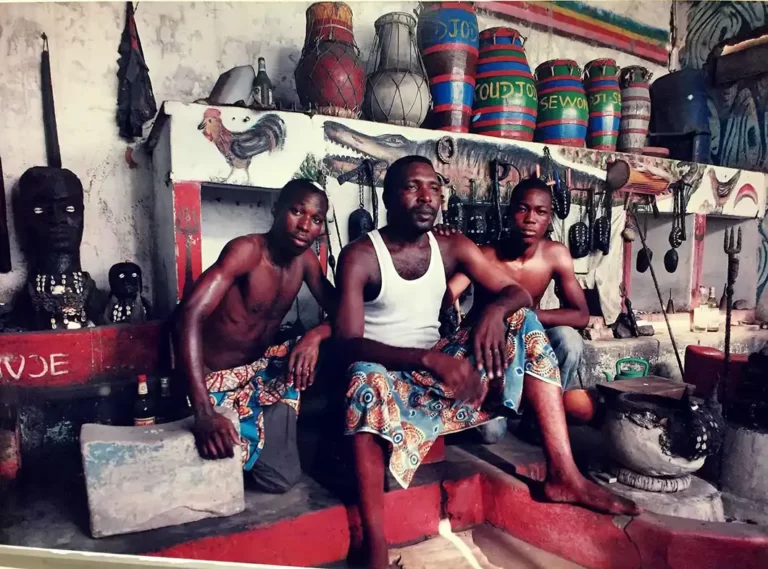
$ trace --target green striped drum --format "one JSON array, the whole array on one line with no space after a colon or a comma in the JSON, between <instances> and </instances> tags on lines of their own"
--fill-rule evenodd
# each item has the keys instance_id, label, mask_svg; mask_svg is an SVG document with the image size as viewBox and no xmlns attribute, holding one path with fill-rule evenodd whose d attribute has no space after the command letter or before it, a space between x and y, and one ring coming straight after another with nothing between
<instances>
[{"instance_id":1,"label":"green striped drum","mask_svg":"<svg viewBox=\"0 0 768 569\"><path fill-rule=\"evenodd\" d=\"M479 36L479 55L477 63L474 106L470 131L477 134L527 141L533 140L537 114L537 99L535 83L523 48L524 40L517 31L511 28L497 27L484 30Z\"/></svg>"},{"instance_id":2,"label":"green striped drum","mask_svg":"<svg viewBox=\"0 0 768 569\"><path fill-rule=\"evenodd\" d=\"M588 106L581 77L581 69L575 61L563 59L546 61L538 66L535 73L538 93L538 118L534 138L537 142L567 146L584 147L588 122Z\"/></svg>"},{"instance_id":3,"label":"green striped drum","mask_svg":"<svg viewBox=\"0 0 768 569\"><path fill-rule=\"evenodd\" d=\"M597 59L586 63L584 71L584 86L588 101L589 115L587 138L587 147L595 149L612 151L616 149L622 106L621 93L619 85L619 67L613 59Z\"/></svg>"}]
</instances>

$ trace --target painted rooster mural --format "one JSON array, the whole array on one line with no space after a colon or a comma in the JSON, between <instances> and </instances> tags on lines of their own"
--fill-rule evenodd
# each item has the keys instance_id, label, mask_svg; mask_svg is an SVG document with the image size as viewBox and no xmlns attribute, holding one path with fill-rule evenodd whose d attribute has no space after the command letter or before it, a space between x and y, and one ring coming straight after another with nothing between
<instances>
[{"instance_id":1,"label":"painted rooster mural","mask_svg":"<svg viewBox=\"0 0 768 569\"><path fill-rule=\"evenodd\" d=\"M276 114L271 113L261 116L255 124L245 131L235 132L229 130L224 124L221 118L221 110L210 108L204 112L203 119L198 127L205 137L212 142L224 157L231 168L230 172L224 181L228 181L237 169L245 169L248 182L250 184L249 166L253 157L263 153L282 149L286 138L286 130L284 121Z\"/></svg>"}]
</instances>

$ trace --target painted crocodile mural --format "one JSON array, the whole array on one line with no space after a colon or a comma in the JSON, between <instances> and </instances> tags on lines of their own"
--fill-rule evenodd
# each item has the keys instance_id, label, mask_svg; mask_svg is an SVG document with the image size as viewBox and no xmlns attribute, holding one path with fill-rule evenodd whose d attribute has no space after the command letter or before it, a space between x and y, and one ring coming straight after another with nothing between
<instances>
[{"instance_id":1,"label":"painted crocodile mural","mask_svg":"<svg viewBox=\"0 0 768 569\"><path fill-rule=\"evenodd\" d=\"M406 155L421 155L431 160L439 173L450 180L449 184L455 188L457 194L466 200L470 194L470 180L477 180L477 198L480 202L487 200L490 177L490 161L495 159L513 166L505 178L499 179L503 187L507 184L516 185L520 179L534 172L536 165L542 163L543 156L525 147L513 145L503 145L454 137L455 149L453 160L448 165L439 160L436 140L413 141L399 134L369 135L355 130L335 121L325 121L324 126L325 139L352 152L381 162L376 169L376 184L381 185L388 165ZM323 162L333 176L338 176L357 167L363 158L359 156L327 154ZM572 184L582 187L593 187L601 183L605 178L596 168L593 173L573 170ZM563 168L571 165L562 163Z\"/></svg>"},{"instance_id":2,"label":"painted crocodile mural","mask_svg":"<svg viewBox=\"0 0 768 569\"><path fill-rule=\"evenodd\" d=\"M477 197L481 202L486 200L490 181L490 161L495 158L513 166L506 177L500 180L503 187L509 184L516 185L519 180L535 172L536 165L543 164L543 154L521 145L506 143L498 144L464 138L452 138L455 145L454 160L447 164L438 159L438 140L413 141L400 134L368 135L335 121L325 121L324 126L325 140L353 153L349 156L342 153L325 155L324 164L331 174L337 176L355 169L364 157L380 161L376 168L376 183L381 186L387 166L402 156L414 154L424 156L431 160L439 173L449 179L457 194L466 200L470 194L470 179L478 182ZM605 179L605 169L611 160L625 160L631 167L630 182L623 188L636 194L654 195L659 199L670 198L669 184L682 178L689 185L691 193L699 187L705 169L703 165L687 162L678 162L650 157L553 146L552 158L561 169L570 168L572 189L584 189L598 187ZM618 196L615 205L622 202Z\"/></svg>"}]
</instances>

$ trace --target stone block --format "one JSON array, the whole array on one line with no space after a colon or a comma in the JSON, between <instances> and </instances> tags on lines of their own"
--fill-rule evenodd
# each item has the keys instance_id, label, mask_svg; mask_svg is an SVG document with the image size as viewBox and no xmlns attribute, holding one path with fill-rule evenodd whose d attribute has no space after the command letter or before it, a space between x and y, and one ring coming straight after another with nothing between
<instances>
[{"instance_id":1,"label":"stone block","mask_svg":"<svg viewBox=\"0 0 768 569\"><path fill-rule=\"evenodd\" d=\"M97 537L136 532L197 521L206 518L229 516L243 511L245 507L242 463L238 449L234 458L207 462L199 457L191 429L193 417L176 422L149 427L121 427L92 424L83 424L80 440L84 468L92 536ZM217 407L217 411L231 419L239 432L239 422L234 412Z\"/></svg>"}]
</instances>

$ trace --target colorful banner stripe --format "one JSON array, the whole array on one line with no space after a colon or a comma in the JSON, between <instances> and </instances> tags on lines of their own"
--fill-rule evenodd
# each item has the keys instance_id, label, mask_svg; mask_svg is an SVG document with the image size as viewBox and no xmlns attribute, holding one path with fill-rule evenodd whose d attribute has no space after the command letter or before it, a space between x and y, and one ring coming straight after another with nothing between
<instances>
[{"instance_id":1,"label":"colorful banner stripe","mask_svg":"<svg viewBox=\"0 0 768 569\"><path fill-rule=\"evenodd\" d=\"M552 2L530 2L496 1L477 3L477 10L507 19L528 24L547 31L554 30L564 35L613 48L662 65L668 62L667 44L669 40L669 34L667 30L644 25L636 21L602 9L591 7L581 2L561 1L556 0Z\"/></svg>"}]
</instances>

